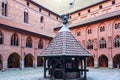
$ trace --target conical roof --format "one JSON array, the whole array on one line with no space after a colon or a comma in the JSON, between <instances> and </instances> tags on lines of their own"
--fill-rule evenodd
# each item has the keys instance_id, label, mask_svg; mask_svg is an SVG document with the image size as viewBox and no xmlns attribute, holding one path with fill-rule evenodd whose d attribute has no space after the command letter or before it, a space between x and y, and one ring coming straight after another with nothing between
<instances>
[{"instance_id":1,"label":"conical roof","mask_svg":"<svg viewBox=\"0 0 120 80\"><path fill-rule=\"evenodd\" d=\"M57 35L51 42L48 47L44 50L40 56L44 56L42 57L47 56L91 56L91 55L85 48L84 49L82 45L81 47L81 45L75 38L71 32L65 24L63 24L63 26Z\"/></svg>"}]
</instances>

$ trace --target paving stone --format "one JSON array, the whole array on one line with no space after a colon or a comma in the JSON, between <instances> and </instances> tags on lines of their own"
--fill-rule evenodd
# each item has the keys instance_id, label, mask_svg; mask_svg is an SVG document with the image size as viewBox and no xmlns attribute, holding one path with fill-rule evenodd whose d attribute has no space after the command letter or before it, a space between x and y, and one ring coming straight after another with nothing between
<instances>
[{"instance_id":1,"label":"paving stone","mask_svg":"<svg viewBox=\"0 0 120 80\"><path fill-rule=\"evenodd\" d=\"M0 80L53 80L51 79L44 79L43 76L43 71L44 73L43 67L35 69L33 68L26 68L22 70L18 69L8 69L5 71L4 72L0 71ZM89 72L87 74L87 80L120 80L120 69L115 69L101 68L89 68Z\"/></svg>"}]
</instances>

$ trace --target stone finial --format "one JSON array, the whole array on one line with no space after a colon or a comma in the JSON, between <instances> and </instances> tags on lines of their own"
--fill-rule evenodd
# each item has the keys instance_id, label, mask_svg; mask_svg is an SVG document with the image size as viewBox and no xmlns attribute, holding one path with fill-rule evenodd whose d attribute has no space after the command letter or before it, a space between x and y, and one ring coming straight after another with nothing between
<instances>
[{"instance_id":1,"label":"stone finial","mask_svg":"<svg viewBox=\"0 0 120 80\"><path fill-rule=\"evenodd\" d=\"M65 14L61 15L61 18L64 25L66 25L68 23L69 15L70 14Z\"/></svg>"}]
</instances>

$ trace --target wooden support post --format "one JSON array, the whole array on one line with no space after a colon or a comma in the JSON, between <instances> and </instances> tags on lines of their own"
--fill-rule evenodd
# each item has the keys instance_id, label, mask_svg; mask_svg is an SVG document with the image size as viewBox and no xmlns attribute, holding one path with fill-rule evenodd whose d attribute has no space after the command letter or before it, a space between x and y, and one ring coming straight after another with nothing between
<instances>
[{"instance_id":1,"label":"wooden support post","mask_svg":"<svg viewBox=\"0 0 120 80\"><path fill-rule=\"evenodd\" d=\"M66 65L66 61L64 56L63 58L63 62L64 60L63 65L64 63L63 68L63 80L66 80L66 71L65 73Z\"/></svg>"},{"instance_id":2,"label":"wooden support post","mask_svg":"<svg viewBox=\"0 0 120 80\"><path fill-rule=\"evenodd\" d=\"M81 70L84 68L83 67L83 59L79 59L81 60ZM83 75L83 71L82 70L81 73L81 75Z\"/></svg>"},{"instance_id":3,"label":"wooden support post","mask_svg":"<svg viewBox=\"0 0 120 80\"><path fill-rule=\"evenodd\" d=\"M44 58L44 78L46 78L46 58Z\"/></svg>"},{"instance_id":4,"label":"wooden support post","mask_svg":"<svg viewBox=\"0 0 120 80\"><path fill-rule=\"evenodd\" d=\"M86 58L84 58L84 70L86 70ZM86 71L84 71L84 79L86 80Z\"/></svg>"}]
</instances>

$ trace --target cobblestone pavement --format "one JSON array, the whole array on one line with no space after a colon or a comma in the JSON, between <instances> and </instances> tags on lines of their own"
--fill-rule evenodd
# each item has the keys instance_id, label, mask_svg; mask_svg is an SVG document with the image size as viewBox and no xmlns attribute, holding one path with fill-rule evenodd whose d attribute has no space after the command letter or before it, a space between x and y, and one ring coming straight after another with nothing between
<instances>
[{"instance_id":1,"label":"cobblestone pavement","mask_svg":"<svg viewBox=\"0 0 120 80\"><path fill-rule=\"evenodd\" d=\"M9 69L5 71L4 72L0 71L0 80L46 80L44 79L43 78L43 68L42 67L40 68L35 69L33 68L27 68L23 70L17 69ZM87 77L88 79L86 80L120 80L120 69L115 69L101 68L96 69L94 68L89 68L89 72L87 73Z\"/></svg>"}]
</instances>

